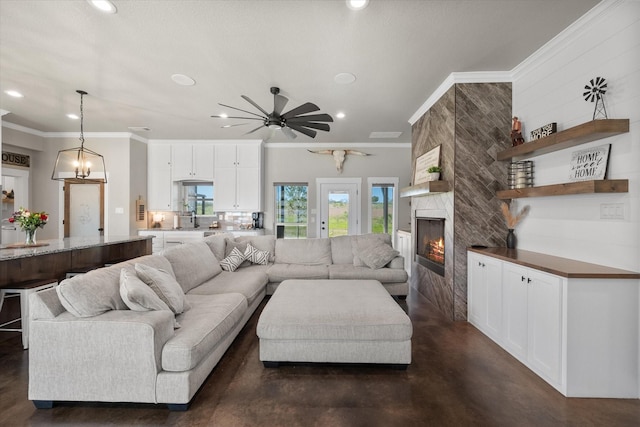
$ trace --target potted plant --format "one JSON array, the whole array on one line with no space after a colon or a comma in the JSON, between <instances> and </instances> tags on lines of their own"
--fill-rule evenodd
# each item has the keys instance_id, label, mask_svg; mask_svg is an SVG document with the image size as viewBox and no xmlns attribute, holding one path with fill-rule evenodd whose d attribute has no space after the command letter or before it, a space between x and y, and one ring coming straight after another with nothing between
<instances>
[{"instance_id":1,"label":"potted plant","mask_svg":"<svg viewBox=\"0 0 640 427\"><path fill-rule=\"evenodd\" d=\"M428 172L430 177L429 181L435 181L439 180L440 176L441 171L442 173L442 168L438 166L432 166L428 168L427 172Z\"/></svg>"}]
</instances>

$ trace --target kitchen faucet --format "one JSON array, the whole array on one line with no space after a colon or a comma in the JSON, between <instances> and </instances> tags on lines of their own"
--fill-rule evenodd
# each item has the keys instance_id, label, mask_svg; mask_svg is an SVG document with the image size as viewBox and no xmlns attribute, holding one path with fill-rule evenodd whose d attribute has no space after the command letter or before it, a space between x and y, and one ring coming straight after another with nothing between
<instances>
[{"instance_id":1,"label":"kitchen faucet","mask_svg":"<svg viewBox=\"0 0 640 427\"><path fill-rule=\"evenodd\" d=\"M193 223L193 227L198 229L199 225L197 221L197 218L195 210L192 210L191 213L191 223Z\"/></svg>"}]
</instances>

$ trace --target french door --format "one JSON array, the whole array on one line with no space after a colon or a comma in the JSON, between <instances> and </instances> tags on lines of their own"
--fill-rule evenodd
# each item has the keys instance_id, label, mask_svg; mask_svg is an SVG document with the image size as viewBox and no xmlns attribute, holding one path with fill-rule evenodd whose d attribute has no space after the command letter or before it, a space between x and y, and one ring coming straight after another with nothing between
<instances>
[{"instance_id":1,"label":"french door","mask_svg":"<svg viewBox=\"0 0 640 427\"><path fill-rule=\"evenodd\" d=\"M359 234L360 230L359 217L360 219L360 180L348 179L318 179L318 193L320 200L318 205L320 209L318 213L319 237L330 237Z\"/></svg>"}]
</instances>

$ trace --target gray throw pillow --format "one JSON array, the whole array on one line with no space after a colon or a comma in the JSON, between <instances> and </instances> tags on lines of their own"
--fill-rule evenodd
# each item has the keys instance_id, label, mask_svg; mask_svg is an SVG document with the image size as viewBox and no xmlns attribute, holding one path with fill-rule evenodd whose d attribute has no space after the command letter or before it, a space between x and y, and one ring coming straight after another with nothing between
<instances>
[{"instance_id":1,"label":"gray throw pillow","mask_svg":"<svg viewBox=\"0 0 640 427\"><path fill-rule=\"evenodd\" d=\"M222 269L227 271L234 272L245 260L245 255L237 248L233 248L230 254L224 260L220 261L220 265Z\"/></svg>"},{"instance_id":2,"label":"gray throw pillow","mask_svg":"<svg viewBox=\"0 0 640 427\"><path fill-rule=\"evenodd\" d=\"M164 303L154 291L136 275L123 268L120 274L120 294L123 300L129 309L133 311L165 311L172 312L166 303ZM179 328L180 324L176 321L174 316L174 328Z\"/></svg>"},{"instance_id":3,"label":"gray throw pillow","mask_svg":"<svg viewBox=\"0 0 640 427\"><path fill-rule=\"evenodd\" d=\"M159 297L175 314L179 314L191 308L185 298L184 292L179 284L171 274L164 270L155 268L138 263L135 263L135 270L139 278L151 288Z\"/></svg>"},{"instance_id":4,"label":"gray throw pillow","mask_svg":"<svg viewBox=\"0 0 640 427\"><path fill-rule=\"evenodd\" d=\"M394 259L394 258L400 254L390 246L383 243L379 243L372 245L368 242L364 244L358 244L359 250L357 256L365 265L372 269L377 269L382 268ZM356 261L354 256L354 266Z\"/></svg>"},{"instance_id":5,"label":"gray throw pillow","mask_svg":"<svg viewBox=\"0 0 640 427\"><path fill-rule=\"evenodd\" d=\"M270 257L270 253L267 251L263 251L258 249L254 247L249 243L246 248L244 255L247 260L254 264L267 265L269 261Z\"/></svg>"},{"instance_id":6,"label":"gray throw pillow","mask_svg":"<svg viewBox=\"0 0 640 427\"><path fill-rule=\"evenodd\" d=\"M240 253L243 254L245 253L248 243L249 242L238 242L231 239L226 239L225 257L229 257L234 248L237 248ZM245 267L251 265L251 262L246 258L238 267Z\"/></svg>"}]
</instances>

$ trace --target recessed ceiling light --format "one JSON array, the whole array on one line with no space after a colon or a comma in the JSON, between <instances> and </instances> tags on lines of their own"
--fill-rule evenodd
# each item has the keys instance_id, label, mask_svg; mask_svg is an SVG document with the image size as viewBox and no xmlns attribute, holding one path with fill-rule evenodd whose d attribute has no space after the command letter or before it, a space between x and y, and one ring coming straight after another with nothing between
<instances>
[{"instance_id":1,"label":"recessed ceiling light","mask_svg":"<svg viewBox=\"0 0 640 427\"><path fill-rule=\"evenodd\" d=\"M5 93L11 97L20 98L25 97L20 92L13 90L6 90Z\"/></svg>"},{"instance_id":2,"label":"recessed ceiling light","mask_svg":"<svg viewBox=\"0 0 640 427\"><path fill-rule=\"evenodd\" d=\"M365 8L368 4L369 0L346 0L347 7L352 10L361 10Z\"/></svg>"},{"instance_id":3,"label":"recessed ceiling light","mask_svg":"<svg viewBox=\"0 0 640 427\"><path fill-rule=\"evenodd\" d=\"M349 84L353 83L356 79L356 77L353 73L341 73L337 74L334 78L334 81L339 84Z\"/></svg>"},{"instance_id":4,"label":"recessed ceiling light","mask_svg":"<svg viewBox=\"0 0 640 427\"><path fill-rule=\"evenodd\" d=\"M195 85L195 80L188 76L183 74L174 74L170 77L174 82L180 85L187 86L191 86Z\"/></svg>"},{"instance_id":5,"label":"recessed ceiling light","mask_svg":"<svg viewBox=\"0 0 640 427\"><path fill-rule=\"evenodd\" d=\"M342 119L345 118L345 113L343 112L338 112L336 115L336 116L338 119Z\"/></svg>"},{"instance_id":6,"label":"recessed ceiling light","mask_svg":"<svg viewBox=\"0 0 640 427\"><path fill-rule=\"evenodd\" d=\"M103 13L114 14L117 12L117 8L115 6L111 1L107 0L87 0L92 6Z\"/></svg>"},{"instance_id":7,"label":"recessed ceiling light","mask_svg":"<svg viewBox=\"0 0 640 427\"><path fill-rule=\"evenodd\" d=\"M79 119L79 116L75 115L77 114L69 113L71 114L67 114L67 117L71 119L75 120Z\"/></svg>"}]
</instances>

